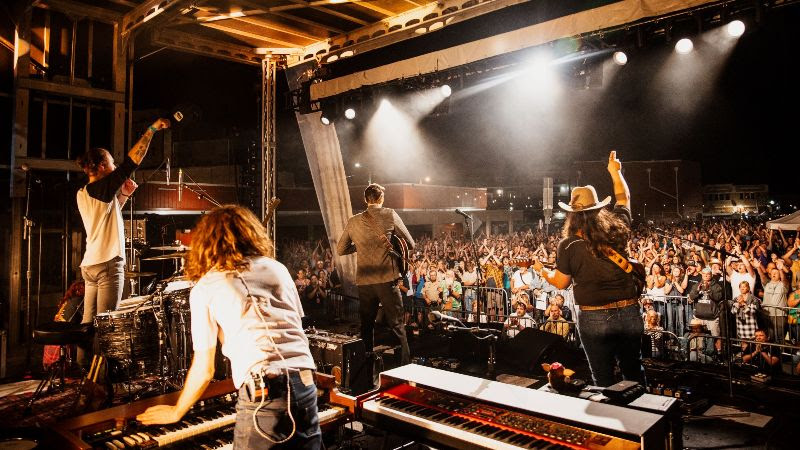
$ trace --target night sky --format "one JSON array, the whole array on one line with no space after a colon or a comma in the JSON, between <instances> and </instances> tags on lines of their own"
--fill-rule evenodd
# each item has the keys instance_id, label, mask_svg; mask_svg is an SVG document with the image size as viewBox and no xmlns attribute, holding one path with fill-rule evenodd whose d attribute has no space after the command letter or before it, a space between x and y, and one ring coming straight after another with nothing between
<instances>
[{"instance_id":1,"label":"night sky","mask_svg":"<svg viewBox=\"0 0 800 450\"><path fill-rule=\"evenodd\" d=\"M421 119L417 125L425 141L425 155L418 162L439 172L441 184L456 182L468 173L474 182L507 176L510 181L524 180L527 172L546 165L567 167L572 159L593 160L605 158L609 149L616 149L623 160L686 159L702 162L704 183L768 183L772 192L798 194L795 175L799 167L795 139L800 101L797 53L800 42L800 9L794 6L771 11L760 25L751 25L730 53L723 58L713 44L697 42L692 71L663 83L664 68L678 67L671 45L654 44L630 53L630 62L614 76L606 74L602 89L563 91L554 109L544 108L519 93L511 82L468 97L453 94L448 114ZM232 127L253 131L258 124L259 77L257 68L164 50L137 63L134 93L136 109L157 108L169 109L190 102L202 110L205 134L223 134ZM293 113L281 109L278 121L279 170L295 172L299 185L310 179ZM363 124L337 125L346 165L363 157ZM286 84L279 84L279 101L283 104ZM405 172L393 181L416 181Z\"/></svg>"}]
</instances>

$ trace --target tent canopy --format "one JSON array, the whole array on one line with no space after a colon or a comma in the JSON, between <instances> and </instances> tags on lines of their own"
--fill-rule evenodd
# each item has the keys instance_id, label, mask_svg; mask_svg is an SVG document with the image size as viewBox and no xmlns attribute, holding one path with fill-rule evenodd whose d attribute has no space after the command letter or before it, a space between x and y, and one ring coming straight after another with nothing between
<instances>
[{"instance_id":1,"label":"tent canopy","mask_svg":"<svg viewBox=\"0 0 800 450\"><path fill-rule=\"evenodd\" d=\"M777 219L768 222L767 225L769 229L785 230L790 231L795 231L800 229L800 210L793 213Z\"/></svg>"}]
</instances>

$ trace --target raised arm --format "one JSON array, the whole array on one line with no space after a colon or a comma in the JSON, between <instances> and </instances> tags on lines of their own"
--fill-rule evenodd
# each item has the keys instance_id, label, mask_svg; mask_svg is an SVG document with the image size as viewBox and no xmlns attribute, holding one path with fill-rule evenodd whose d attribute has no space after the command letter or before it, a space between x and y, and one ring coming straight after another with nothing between
<instances>
[{"instance_id":1,"label":"raised arm","mask_svg":"<svg viewBox=\"0 0 800 450\"><path fill-rule=\"evenodd\" d=\"M151 141L156 131L168 128L170 124L169 120L161 118L155 121L152 125L148 126L148 128L142 136L127 154L138 166L144 158L148 150Z\"/></svg>"},{"instance_id":2,"label":"raised arm","mask_svg":"<svg viewBox=\"0 0 800 450\"><path fill-rule=\"evenodd\" d=\"M607 168L611 177L616 201L615 205L630 208L630 192L627 184L622 174L621 162L616 158L616 151L611 151L609 155L608 165Z\"/></svg>"}]
</instances>

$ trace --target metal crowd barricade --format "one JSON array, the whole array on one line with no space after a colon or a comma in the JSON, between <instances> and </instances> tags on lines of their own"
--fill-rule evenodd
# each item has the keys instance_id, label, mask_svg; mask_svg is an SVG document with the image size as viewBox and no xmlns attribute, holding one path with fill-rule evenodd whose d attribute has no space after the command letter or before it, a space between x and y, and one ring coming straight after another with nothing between
<instances>
[{"instance_id":1,"label":"metal crowd barricade","mask_svg":"<svg viewBox=\"0 0 800 450\"><path fill-rule=\"evenodd\" d=\"M338 291L329 288L328 292L326 312L333 319L347 322L360 320L359 311L359 301L357 297L348 296Z\"/></svg>"},{"instance_id":2,"label":"metal crowd barricade","mask_svg":"<svg viewBox=\"0 0 800 450\"><path fill-rule=\"evenodd\" d=\"M490 321L495 321L496 316L507 316L511 311L511 306L508 293L505 289L501 288L481 287L476 287L478 306L479 304L479 310L488 316Z\"/></svg>"},{"instance_id":3,"label":"metal crowd barricade","mask_svg":"<svg viewBox=\"0 0 800 450\"><path fill-rule=\"evenodd\" d=\"M694 306L686 296L675 296L643 294L641 300L649 299L653 301L653 306L660 316L660 325L666 330L681 337L688 329L691 320L694 316Z\"/></svg>"},{"instance_id":4,"label":"metal crowd barricade","mask_svg":"<svg viewBox=\"0 0 800 450\"><path fill-rule=\"evenodd\" d=\"M731 350L733 357L732 362L741 370L755 371L775 374L780 373L796 376L800 376L800 346L771 342L760 342L750 339L731 338ZM725 349L724 337L707 334L691 334L679 339L681 343L681 351L680 356L670 355L667 359L700 363L722 365L726 364L724 353L716 349L717 344L721 349ZM757 364L751 364L752 359L745 363L743 351L746 344L759 345L771 355L780 359L774 368L766 366L764 360L759 360Z\"/></svg>"},{"instance_id":5,"label":"metal crowd barricade","mask_svg":"<svg viewBox=\"0 0 800 450\"><path fill-rule=\"evenodd\" d=\"M767 306L762 305L759 317L759 327L765 329L773 342L782 343L797 344L800 340L800 307Z\"/></svg>"}]
</instances>

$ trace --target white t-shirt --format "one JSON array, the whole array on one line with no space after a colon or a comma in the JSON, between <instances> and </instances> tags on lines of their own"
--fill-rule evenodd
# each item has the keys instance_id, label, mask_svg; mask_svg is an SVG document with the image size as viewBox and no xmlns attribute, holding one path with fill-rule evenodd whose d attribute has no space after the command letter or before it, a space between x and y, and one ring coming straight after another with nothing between
<instances>
[{"instance_id":1,"label":"white t-shirt","mask_svg":"<svg viewBox=\"0 0 800 450\"><path fill-rule=\"evenodd\" d=\"M526 269L522 269L515 272L512 277L512 288L516 289L524 285L531 287L533 283L533 277L530 271Z\"/></svg>"},{"instance_id":2,"label":"white t-shirt","mask_svg":"<svg viewBox=\"0 0 800 450\"><path fill-rule=\"evenodd\" d=\"M302 328L303 311L297 289L289 272L280 262L264 257L252 258L250 270L241 273L252 296L248 299L247 290L240 277L234 272L210 271L199 280L190 293L191 327L194 352L200 352L215 347L218 337L222 344L222 353L231 360L233 382L236 387L240 387L250 374L265 366L267 373L279 373L281 368L306 369L315 369L307 338ZM259 304L265 322L260 319L250 298ZM273 337L275 348L267 333ZM282 361L278 352L284 357Z\"/></svg>"},{"instance_id":3,"label":"white t-shirt","mask_svg":"<svg viewBox=\"0 0 800 450\"><path fill-rule=\"evenodd\" d=\"M742 281L747 281L749 284L750 290L752 293L755 289L755 277L751 275L747 272L743 273L739 273L738 271L734 270L729 277L734 297L738 296L739 290L739 286Z\"/></svg>"}]
</instances>

